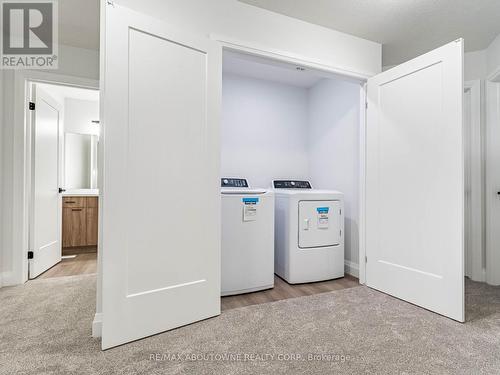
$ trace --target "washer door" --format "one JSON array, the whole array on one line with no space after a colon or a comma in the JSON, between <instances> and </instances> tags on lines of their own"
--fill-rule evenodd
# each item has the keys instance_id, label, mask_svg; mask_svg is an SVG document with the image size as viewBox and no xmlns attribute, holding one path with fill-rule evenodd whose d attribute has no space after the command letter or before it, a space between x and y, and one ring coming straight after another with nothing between
<instances>
[{"instance_id":1,"label":"washer door","mask_svg":"<svg viewBox=\"0 0 500 375\"><path fill-rule=\"evenodd\" d=\"M339 245L341 233L340 232L340 201L336 200L330 201L299 201L299 221L298 226L299 228L298 243L299 248L312 248Z\"/></svg>"}]
</instances>

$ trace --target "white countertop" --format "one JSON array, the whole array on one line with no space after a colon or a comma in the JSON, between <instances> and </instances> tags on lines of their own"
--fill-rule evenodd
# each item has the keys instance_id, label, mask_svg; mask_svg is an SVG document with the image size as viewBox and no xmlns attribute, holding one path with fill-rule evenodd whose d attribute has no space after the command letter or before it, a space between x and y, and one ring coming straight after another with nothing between
<instances>
[{"instance_id":1,"label":"white countertop","mask_svg":"<svg viewBox=\"0 0 500 375\"><path fill-rule=\"evenodd\" d=\"M69 189L61 194L64 196L99 196L99 190L97 189Z\"/></svg>"}]
</instances>

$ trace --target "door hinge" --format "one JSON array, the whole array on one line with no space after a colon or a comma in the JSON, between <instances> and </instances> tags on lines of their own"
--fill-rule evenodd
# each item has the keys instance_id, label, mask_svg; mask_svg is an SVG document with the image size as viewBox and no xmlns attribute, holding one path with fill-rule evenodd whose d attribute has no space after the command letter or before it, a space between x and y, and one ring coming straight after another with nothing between
<instances>
[{"instance_id":1,"label":"door hinge","mask_svg":"<svg viewBox=\"0 0 500 375\"><path fill-rule=\"evenodd\" d=\"M28 251L28 259L32 259L34 258L34 254L33 251Z\"/></svg>"},{"instance_id":2,"label":"door hinge","mask_svg":"<svg viewBox=\"0 0 500 375\"><path fill-rule=\"evenodd\" d=\"M340 230L340 238L342 235L342 230Z\"/></svg>"},{"instance_id":3,"label":"door hinge","mask_svg":"<svg viewBox=\"0 0 500 375\"><path fill-rule=\"evenodd\" d=\"M365 256L365 263L367 263L367 256Z\"/></svg>"},{"instance_id":4,"label":"door hinge","mask_svg":"<svg viewBox=\"0 0 500 375\"><path fill-rule=\"evenodd\" d=\"M35 103L33 102L29 102L29 110L35 110Z\"/></svg>"},{"instance_id":5,"label":"door hinge","mask_svg":"<svg viewBox=\"0 0 500 375\"><path fill-rule=\"evenodd\" d=\"M365 107L367 110L368 106L368 102L365 102Z\"/></svg>"},{"instance_id":6,"label":"door hinge","mask_svg":"<svg viewBox=\"0 0 500 375\"><path fill-rule=\"evenodd\" d=\"M342 215L342 210L340 208L339 213L339 215Z\"/></svg>"}]
</instances>

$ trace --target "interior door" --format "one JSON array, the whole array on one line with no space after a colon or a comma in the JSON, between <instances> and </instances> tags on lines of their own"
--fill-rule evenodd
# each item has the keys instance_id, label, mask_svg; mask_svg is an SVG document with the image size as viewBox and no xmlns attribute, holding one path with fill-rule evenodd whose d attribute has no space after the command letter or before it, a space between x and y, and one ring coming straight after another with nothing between
<instances>
[{"instance_id":1,"label":"interior door","mask_svg":"<svg viewBox=\"0 0 500 375\"><path fill-rule=\"evenodd\" d=\"M464 322L464 168L462 115L463 79L463 40L458 40L380 74L368 80L367 88L366 211L366 281L368 286L454 319Z\"/></svg>"},{"instance_id":2,"label":"interior door","mask_svg":"<svg viewBox=\"0 0 500 375\"><path fill-rule=\"evenodd\" d=\"M32 96L36 108L32 114L32 188L30 222L30 248L34 255L29 261L29 278L34 278L61 261L61 197L59 192L60 180L60 137L62 133L61 109L59 104L46 92L34 84Z\"/></svg>"},{"instance_id":3,"label":"interior door","mask_svg":"<svg viewBox=\"0 0 500 375\"><path fill-rule=\"evenodd\" d=\"M104 168L101 214L102 289L103 305L102 349L108 348L220 314L220 203L219 180L219 114L221 90L221 47L206 39L170 29L165 23L108 1L105 7L105 58L101 79L104 86L103 98Z\"/></svg>"}]
</instances>

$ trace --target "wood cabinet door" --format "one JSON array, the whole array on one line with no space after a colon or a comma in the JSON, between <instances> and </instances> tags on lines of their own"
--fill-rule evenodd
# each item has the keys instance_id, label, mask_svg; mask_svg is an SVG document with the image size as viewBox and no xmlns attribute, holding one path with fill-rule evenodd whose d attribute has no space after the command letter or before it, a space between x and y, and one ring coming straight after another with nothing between
<instances>
[{"instance_id":1,"label":"wood cabinet door","mask_svg":"<svg viewBox=\"0 0 500 375\"><path fill-rule=\"evenodd\" d=\"M98 197L87 197L86 200L86 207L90 207L97 208L98 206Z\"/></svg>"},{"instance_id":2,"label":"wood cabinet door","mask_svg":"<svg viewBox=\"0 0 500 375\"><path fill-rule=\"evenodd\" d=\"M67 207L63 209L63 247L85 246L87 242L86 239L87 234L86 225L86 208L67 208Z\"/></svg>"},{"instance_id":3,"label":"wood cabinet door","mask_svg":"<svg viewBox=\"0 0 500 375\"><path fill-rule=\"evenodd\" d=\"M98 239L98 207L88 207L86 210L86 241L87 246L96 246Z\"/></svg>"}]
</instances>

